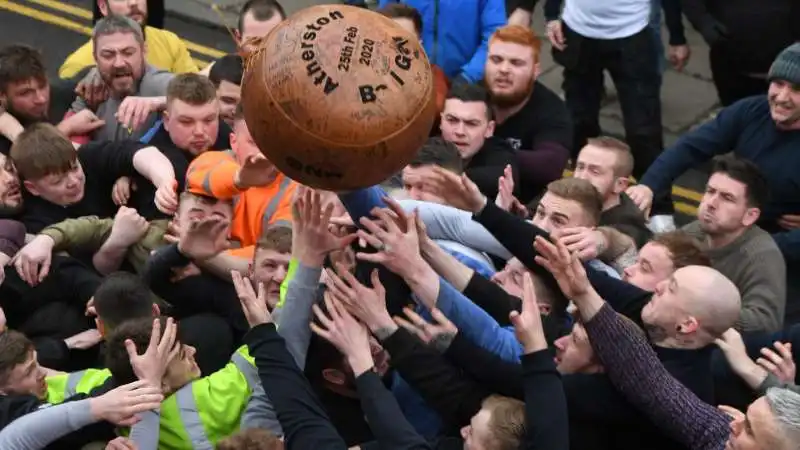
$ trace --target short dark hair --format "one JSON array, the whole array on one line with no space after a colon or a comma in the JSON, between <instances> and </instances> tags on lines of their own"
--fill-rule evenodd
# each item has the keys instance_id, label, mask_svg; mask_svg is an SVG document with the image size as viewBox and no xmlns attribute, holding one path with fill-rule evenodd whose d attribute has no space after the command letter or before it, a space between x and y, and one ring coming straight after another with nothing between
<instances>
[{"instance_id":1,"label":"short dark hair","mask_svg":"<svg viewBox=\"0 0 800 450\"><path fill-rule=\"evenodd\" d=\"M173 77L168 84L167 89L167 104L171 104L175 100L179 100L190 105L196 106L200 106L208 104L216 99L216 88L208 77L195 73L182 73Z\"/></svg>"},{"instance_id":2,"label":"short dark hair","mask_svg":"<svg viewBox=\"0 0 800 450\"><path fill-rule=\"evenodd\" d=\"M467 103L477 102L484 103L488 120L494 120L494 116L489 93L483 86L476 84L465 82L455 82L453 84L448 92L445 100L454 99Z\"/></svg>"},{"instance_id":3,"label":"short dark hair","mask_svg":"<svg viewBox=\"0 0 800 450\"><path fill-rule=\"evenodd\" d=\"M452 143L447 141L440 137L432 137L426 141L408 165L412 167L417 167L430 165L434 165L453 172L459 174L464 172L463 162L457 147Z\"/></svg>"},{"instance_id":4,"label":"short dark hair","mask_svg":"<svg viewBox=\"0 0 800 450\"><path fill-rule=\"evenodd\" d=\"M289 225L273 224L265 227L257 242L256 247L259 250L271 250L280 253L291 253L292 249L292 229Z\"/></svg>"},{"instance_id":5,"label":"short dark hair","mask_svg":"<svg viewBox=\"0 0 800 450\"><path fill-rule=\"evenodd\" d=\"M130 319L152 318L153 312L153 296L141 278L133 274L125 272L116 272L106 276L94 293L94 306L98 316L104 323L109 331L120 324Z\"/></svg>"},{"instance_id":6,"label":"short dark hair","mask_svg":"<svg viewBox=\"0 0 800 450\"><path fill-rule=\"evenodd\" d=\"M766 178L761 170L751 161L732 155L721 155L713 158L711 174L722 173L746 186L746 198L747 206L753 208L761 208L767 203L769 196L769 186Z\"/></svg>"},{"instance_id":7,"label":"short dark hair","mask_svg":"<svg viewBox=\"0 0 800 450\"><path fill-rule=\"evenodd\" d=\"M5 92L9 84L23 82L33 79L46 82L47 78L46 69L42 54L35 48L22 44L13 44L3 47L0 51L0 92Z\"/></svg>"},{"instance_id":8,"label":"short dark hair","mask_svg":"<svg viewBox=\"0 0 800 450\"><path fill-rule=\"evenodd\" d=\"M34 350L34 345L24 334L11 330L5 330L0 335L0 386L4 386L8 381L8 377L15 367L26 362L31 357Z\"/></svg>"},{"instance_id":9,"label":"short dark hair","mask_svg":"<svg viewBox=\"0 0 800 450\"><path fill-rule=\"evenodd\" d=\"M390 3L379 9L377 12L387 17L394 19L408 19L413 23L416 30L417 35L421 35L423 27L423 21L422 16L416 8L406 4L397 2L399 3Z\"/></svg>"},{"instance_id":10,"label":"short dark hair","mask_svg":"<svg viewBox=\"0 0 800 450\"><path fill-rule=\"evenodd\" d=\"M133 370L125 344L125 340L131 340L134 344L139 355L143 354L149 345L152 332L154 317L134 319L123 322L106 337L106 347L105 366L111 373L116 382L120 385L131 383L138 379ZM166 328L166 317L159 317L162 331ZM176 338L176 345L180 345L180 341Z\"/></svg>"},{"instance_id":11,"label":"short dark hair","mask_svg":"<svg viewBox=\"0 0 800 450\"><path fill-rule=\"evenodd\" d=\"M70 171L77 160L77 152L68 138L64 137L53 125L46 123L35 123L24 129L12 146L9 155L21 180L37 180L52 174L62 174Z\"/></svg>"},{"instance_id":12,"label":"short dark hair","mask_svg":"<svg viewBox=\"0 0 800 450\"><path fill-rule=\"evenodd\" d=\"M252 12L254 18L259 21L266 21L271 19L277 14L283 21L286 17L285 10L279 2L275 0L248 0L241 8L238 20L238 30L242 32L244 18L247 13Z\"/></svg>"},{"instance_id":13,"label":"short dark hair","mask_svg":"<svg viewBox=\"0 0 800 450\"><path fill-rule=\"evenodd\" d=\"M214 85L215 87L219 87L222 81L226 81L236 85L241 85L244 67L243 60L241 56L234 54L226 54L214 62L210 70L208 78Z\"/></svg>"}]
</instances>

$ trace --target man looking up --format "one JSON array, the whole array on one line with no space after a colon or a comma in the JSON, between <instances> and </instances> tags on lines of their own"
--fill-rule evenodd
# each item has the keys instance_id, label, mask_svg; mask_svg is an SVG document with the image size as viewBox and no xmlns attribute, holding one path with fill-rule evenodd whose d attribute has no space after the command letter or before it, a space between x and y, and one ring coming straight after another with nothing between
<instances>
[{"instance_id":1,"label":"man looking up","mask_svg":"<svg viewBox=\"0 0 800 450\"><path fill-rule=\"evenodd\" d=\"M712 266L731 280L738 288L742 297L742 311L736 327L743 331L759 331L774 332L782 328L786 297L786 265L778 247L770 235L756 225L768 196L767 181L754 164L746 160L730 156L720 156L713 159L712 172L697 214L698 219L684 227L686 231L701 239L707 246L707 252L712 262Z\"/></svg>"},{"instance_id":2,"label":"man looking up","mask_svg":"<svg viewBox=\"0 0 800 450\"><path fill-rule=\"evenodd\" d=\"M147 41L147 62L158 69L175 73L196 72L198 69L183 40L173 32L158 28L147 26L147 0L96 0L103 17L118 16L129 18L139 24ZM95 64L93 47L96 43L93 38L67 57L59 70L59 77L63 79L72 78L84 69Z\"/></svg>"},{"instance_id":3,"label":"man looking up","mask_svg":"<svg viewBox=\"0 0 800 450\"><path fill-rule=\"evenodd\" d=\"M560 178L568 161L573 137L572 120L563 100L545 86L537 81L541 43L530 28L512 25L499 28L492 36L489 42L484 81L491 96L496 125L494 135L506 140L517 153L520 175L520 200L526 204L542 192L549 183Z\"/></svg>"}]
</instances>

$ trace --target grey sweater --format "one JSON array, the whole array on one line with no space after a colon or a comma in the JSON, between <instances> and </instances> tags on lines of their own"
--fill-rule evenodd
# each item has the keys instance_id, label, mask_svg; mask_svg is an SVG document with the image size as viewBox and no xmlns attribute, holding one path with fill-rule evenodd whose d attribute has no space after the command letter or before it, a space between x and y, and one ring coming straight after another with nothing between
<instances>
[{"instance_id":1,"label":"grey sweater","mask_svg":"<svg viewBox=\"0 0 800 450\"><path fill-rule=\"evenodd\" d=\"M753 226L730 244L721 248L707 249L713 267L732 281L740 291L742 302L741 315L735 327L741 331L752 332L758 331L771 332L780 330L783 324L784 313L786 302L786 265L781 252L770 235L757 226ZM697 220L682 229L706 243L706 236Z\"/></svg>"},{"instance_id":2,"label":"grey sweater","mask_svg":"<svg viewBox=\"0 0 800 450\"><path fill-rule=\"evenodd\" d=\"M39 450L62 437L97 421L91 414L90 399L86 399L44 408L15 420L0 432L0 448L4 450ZM149 411L141 415L141 421L134 425L131 432L130 439L136 446L138 450L156 450L158 445L159 431L159 413L155 411Z\"/></svg>"}]
</instances>

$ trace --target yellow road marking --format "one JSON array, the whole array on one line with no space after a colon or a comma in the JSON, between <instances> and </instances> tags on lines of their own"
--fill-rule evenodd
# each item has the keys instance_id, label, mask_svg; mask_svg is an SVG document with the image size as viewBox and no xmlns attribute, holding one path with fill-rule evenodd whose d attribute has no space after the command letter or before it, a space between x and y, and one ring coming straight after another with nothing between
<instances>
[{"instance_id":1,"label":"yellow road marking","mask_svg":"<svg viewBox=\"0 0 800 450\"><path fill-rule=\"evenodd\" d=\"M53 0L25 0L26 2L35 4L56 10L82 19L91 21L93 17L92 11L87 9ZM226 53L216 49L212 48L184 39L183 40L189 50L212 58L217 59L225 55ZM19 5L6 0L0 0L0 4L7 3L16 5L25 8L23 5ZM91 27L87 27L89 31L88 35L91 35ZM39 11L43 14L53 15L45 12ZM202 66L208 65L208 62L204 62ZM29 10L36 11L35 9L29 8Z\"/></svg>"},{"instance_id":2,"label":"yellow road marking","mask_svg":"<svg viewBox=\"0 0 800 450\"><path fill-rule=\"evenodd\" d=\"M38 21L43 22L76 32L90 37L92 33L92 28L63 17L6 0L0 0L0 9L4 9L14 13L26 16ZM201 69L210 63L205 60L194 58L195 62ZM50 0L34 0L38 2L45 2ZM220 51L220 55L225 54Z\"/></svg>"}]
</instances>

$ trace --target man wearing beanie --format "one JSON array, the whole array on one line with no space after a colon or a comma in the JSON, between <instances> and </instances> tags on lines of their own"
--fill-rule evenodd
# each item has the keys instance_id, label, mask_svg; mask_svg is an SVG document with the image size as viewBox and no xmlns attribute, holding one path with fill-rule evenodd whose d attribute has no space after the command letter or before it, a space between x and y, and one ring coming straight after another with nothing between
<instances>
[{"instance_id":1,"label":"man wearing beanie","mask_svg":"<svg viewBox=\"0 0 800 450\"><path fill-rule=\"evenodd\" d=\"M769 0L763 3L750 0L682 0L683 9L687 18L703 37L710 49L709 58L713 78L722 106L729 106L741 98L766 93L765 81L770 65L780 51L793 42L800 41L800 0Z\"/></svg>"},{"instance_id":2,"label":"man wearing beanie","mask_svg":"<svg viewBox=\"0 0 800 450\"><path fill-rule=\"evenodd\" d=\"M771 234L781 250L787 265L787 273L800 273L800 41L784 49L773 62L766 78L767 94L745 98L722 110L715 119L683 135L674 146L664 151L648 170L638 185L628 189L629 197L643 209L649 208L654 193L659 194L669 189L674 181L688 169L699 166L715 156L731 152L756 164L767 177L771 194L770 200L763 209L758 225ZM789 276L788 281L785 326L800 322L800 278Z\"/></svg>"}]
</instances>

